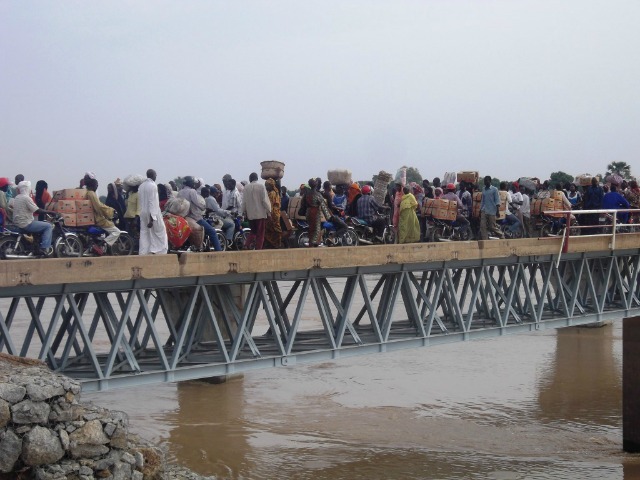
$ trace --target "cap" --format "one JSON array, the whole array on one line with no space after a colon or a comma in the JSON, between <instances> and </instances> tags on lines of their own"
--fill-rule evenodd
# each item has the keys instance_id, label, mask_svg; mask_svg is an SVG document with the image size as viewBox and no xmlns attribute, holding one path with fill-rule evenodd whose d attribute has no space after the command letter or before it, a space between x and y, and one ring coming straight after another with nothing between
<instances>
[{"instance_id":1,"label":"cap","mask_svg":"<svg viewBox=\"0 0 640 480\"><path fill-rule=\"evenodd\" d=\"M368 185L366 185L362 187L362 193L365 194L369 194L371 191L371 187Z\"/></svg>"},{"instance_id":2,"label":"cap","mask_svg":"<svg viewBox=\"0 0 640 480\"><path fill-rule=\"evenodd\" d=\"M447 190L455 190L455 185L452 183L448 183L446 187Z\"/></svg>"},{"instance_id":3,"label":"cap","mask_svg":"<svg viewBox=\"0 0 640 480\"><path fill-rule=\"evenodd\" d=\"M4 187L5 186L10 184L10 182L8 178L6 177L1 177L0 180L0 188Z\"/></svg>"}]
</instances>

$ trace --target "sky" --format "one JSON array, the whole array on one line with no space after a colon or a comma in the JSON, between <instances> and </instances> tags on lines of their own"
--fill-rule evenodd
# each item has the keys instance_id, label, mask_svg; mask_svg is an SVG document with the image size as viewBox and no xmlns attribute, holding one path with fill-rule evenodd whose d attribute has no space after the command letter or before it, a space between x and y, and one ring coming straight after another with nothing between
<instances>
[{"instance_id":1,"label":"sky","mask_svg":"<svg viewBox=\"0 0 640 480\"><path fill-rule=\"evenodd\" d=\"M351 169L354 180L369 180L381 170L394 173L402 166L416 167L424 178L442 177L446 171L475 170L508 181L525 175L544 178L559 170L575 175L603 173L611 161L626 161L639 174L640 128L640 1L347 0L181 1L62 1L0 0L0 175L12 178L19 172L34 182L44 178L52 189L75 187L85 171L95 172L104 192L108 182L154 168L161 182L186 174L204 178L206 183L219 183L226 172L243 181L267 159L286 163L283 184L293 188L311 177L327 178L327 169Z\"/></svg>"}]
</instances>

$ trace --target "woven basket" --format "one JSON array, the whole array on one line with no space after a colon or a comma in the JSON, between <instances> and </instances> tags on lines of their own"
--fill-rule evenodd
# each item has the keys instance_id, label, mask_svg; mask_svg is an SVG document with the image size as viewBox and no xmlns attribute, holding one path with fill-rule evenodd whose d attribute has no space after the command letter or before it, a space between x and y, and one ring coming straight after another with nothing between
<instances>
[{"instance_id":1,"label":"woven basket","mask_svg":"<svg viewBox=\"0 0 640 480\"><path fill-rule=\"evenodd\" d=\"M265 180L271 178L275 180L279 180L283 177L285 164L281 162L273 160L261 162L262 171L261 172L261 178Z\"/></svg>"}]
</instances>

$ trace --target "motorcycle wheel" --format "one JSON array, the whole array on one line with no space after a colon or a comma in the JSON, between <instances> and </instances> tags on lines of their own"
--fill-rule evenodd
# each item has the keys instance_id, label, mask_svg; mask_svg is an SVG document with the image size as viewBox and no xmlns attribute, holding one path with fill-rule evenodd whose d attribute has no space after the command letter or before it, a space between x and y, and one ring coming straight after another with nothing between
<instances>
[{"instance_id":1,"label":"motorcycle wheel","mask_svg":"<svg viewBox=\"0 0 640 480\"><path fill-rule=\"evenodd\" d=\"M221 251L226 251L227 249L227 242L226 238L222 232L217 231L216 234L218 241L221 247Z\"/></svg>"},{"instance_id":2,"label":"motorcycle wheel","mask_svg":"<svg viewBox=\"0 0 640 480\"><path fill-rule=\"evenodd\" d=\"M552 231L552 225L548 223L544 225L543 225L540 231L540 237L551 237L555 236Z\"/></svg>"},{"instance_id":3,"label":"motorcycle wheel","mask_svg":"<svg viewBox=\"0 0 640 480\"><path fill-rule=\"evenodd\" d=\"M12 250L11 254L20 255L26 255L26 252L22 243L23 242L16 243L16 238L11 236L0 240L0 259L7 259L6 254L7 250Z\"/></svg>"},{"instance_id":4,"label":"motorcycle wheel","mask_svg":"<svg viewBox=\"0 0 640 480\"><path fill-rule=\"evenodd\" d=\"M386 244L394 244L395 242L395 235L392 228L386 228L383 234L383 243Z\"/></svg>"},{"instance_id":5,"label":"motorcycle wheel","mask_svg":"<svg viewBox=\"0 0 640 480\"><path fill-rule=\"evenodd\" d=\"M132 255L134 248L134 242L130 235L122 231L118 238L111 248L111 254L115 256L121 256Z\"/></svg>"},{"instance_id":6,"label":"motorcycle wheel","mask_svg":"<svg viewBox=\"0 0 640 480\"><path fill-rule=\"evenodd\" d=\"M55 242L54 247L54 252L55 256L59 258L78 257L82 256L83 252L83 248L82 243L78 237L74 235L66 235L63 237L58 237Z\"/></svg>"},{"instance_id":7,"label":"motorcycle wheel","mask_svg":"<svg viewBox=\"0 0 640 480\"><path fill-rule=\"evenodd\" d=\"M430 237L430 241L433 242L439 242L441 238L442 238L444 233L441 227L436 227L431 229Z\"/></svg>"},{"instance_id":8,"label":"motorcycle wheel","mask_svg":"<svg viewBox=\"0 0 640 480\"><path fill-rule=\"evenodd\" d=\"M297 243L298 247L304 248L309 246L309 236L308 232L302 232L298 237Z\"/></svg>"},{"instance_id":9,"label":"motorcycle wheel","mask_svg":"<svg viewBox=\"0 0 640 480\"><path fill-rule=\"evenodd\" d=\"M462 241L466 241L470 240L471 236L471 232L470 227L468 227L459 230L459 239Z\"/></svg>"},{"instance_id":10,"label":"motorcycle wheel","mask_svg":"<svg viewBox=\"0 0 640 480\"><path fill-rule=\"evenodd\" d=\"M342 236L341 241L341 245L344 246L357 246L359 241L358 237L354 230L349 230Z\"/></svg>"}]
</instances>

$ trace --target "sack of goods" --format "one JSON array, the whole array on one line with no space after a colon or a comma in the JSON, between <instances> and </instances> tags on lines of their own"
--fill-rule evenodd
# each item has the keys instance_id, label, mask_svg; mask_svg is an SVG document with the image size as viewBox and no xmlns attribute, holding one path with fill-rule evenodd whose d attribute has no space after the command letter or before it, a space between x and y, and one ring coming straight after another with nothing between
<instances>
[{"instance_id":1,"label":"sack of goods","mask_svg":"<svg viewBox=\"0 0 640 480\"><path fill-rule=\"evenodd\" d=\"M406 184L406 172L407 168L405 167L401 167L397 172L395 176L394 182L397 184L401 184L403 186L407 185Z\"/></svg>"},{"instance_id":2,"label":"sack of goods","mask_svg":"<svg viewBox=\"0 0 640 480\"><path fill-rule=\"evenodd\" d=\"M525 177L521 177L518 183L523 186L527 189L532 191L536 191L537 187L537 183L531 178Z\"/></svg>"},{"instance_id":3,"label":"sack of goods","mask_svg":"<svg viewBox=\"0 0 640 480\"><path fill-rule=\"evenodd\" d=\"M348 185L352 183L352 171L345 169L336 169L327 171L327 177L329 182L333 185Z\"/></svg>"},{"instance_id":4,"label":"sack of goods","mask_svg":"<svg viewBox=\"0 0 640 480\"><path fill-rule=\"evenodd\" d=\"M274 160L261 162L262 171L261 172L261 178L265 180L271 178L277 180L283 178L285 164L282 162Z\"/></svg>"},{"instance_id":5,"label":"sack of goods","mask_svg":"<svg viewBox=\"0 0 640 480\"><path fill-rule=\"evenodd\" d=\"M127 192L133 187L139 186L146 180L145 176L138 174L133 174L126 177L123 181L123 187Z\"/></svg>"},{"instance_id":6,"label":"sack of goods","mask_svg":"<svg viewBox=\"0 0 640 480\"><path fill-rule=\"evenodd\" d=\"M191 234L191 230L185 218L168 213L163 213L163 219L166 229L168 240L174 248L179 248L184 244Z\"/></svg>"},{"instance_id":7,"label":"sack of goods","mask_svg":"<svg viewBox=\"0 0 640 480\"><path fill-rule=\"evenodd\" d=\"M60 214L63 218L65 226L71 227L86 226L94 225L95 223L93 208L90 201L86 199L86 189L65 189L63 190L55 191L52 196L52 201L47 205L47 209Z\"/></svg>"},{"instance_id":8,"label":"sack of goods","mask_svg":"<svg viewBox=\"0 0 640 480\"><path fill-rule=\"evenodd\" d=\"M184 217L189 213L190 205L189 201L187 199L175 197L170 197L167 201L165 205L165 210L172 214Z\"/></svg>"},{"instance_id":9,"label":"sack of goods","mask_svg":"<svg viewBox=\"0 0 640 480\"><path fill-rule=\"evenodd\" d=\"M445 173L441 182L444 185L451 183L456 183L457 174L454 172L445 172Z\"/></svg>"},{"instance_id":10,"label":"sack of goods","mask_svg":"<svg viewBox=\"0 0 640 480\"><path fill-rule=\"evenodd\" d=\"M290 219L301 220L305 220L306 216L299 213L301 204L303 197L294 196L296 197L291 197L289 201L288 212L287 212Z\"/></svg>"},{"instance_id":11,"label":"sack of goods","mask_svg":"<svg viewBox=\"0 0 640 480\"><path fill-rule=\"evenodd\" d=\"M610 174L612 175L607 175L605 178L605 182L611 184L615 185L619 185L622 183L623 179L620 175L616 174Z\"/></svg>"},{"instance_id":12,"label":"sack of goods","mask_svg":"<svg viewBox=\"0 0 640 480\"><path fill-rule=\"evenodd\" d=\"M463 171L457 173L457 182L461 182L463 181L469 183L477 184L478 182L479 176L479 172L475 171Z\"/></svg>"}]
</instances>

